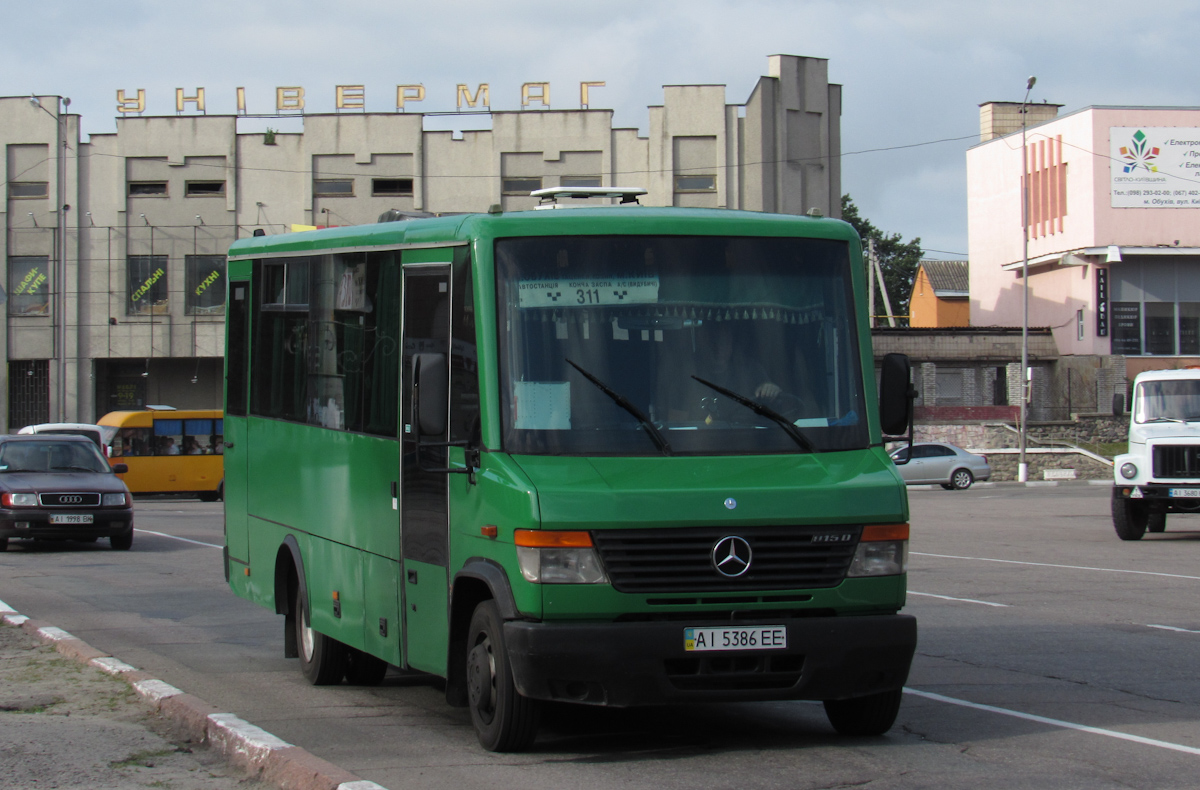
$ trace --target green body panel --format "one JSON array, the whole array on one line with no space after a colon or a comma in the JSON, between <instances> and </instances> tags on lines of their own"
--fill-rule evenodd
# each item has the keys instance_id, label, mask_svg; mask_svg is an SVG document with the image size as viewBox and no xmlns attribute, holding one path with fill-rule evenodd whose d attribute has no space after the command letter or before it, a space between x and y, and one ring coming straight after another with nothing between
<instances>
[{"instance_id":1,"label":"green body panel","mask_svg":"<svg viewBox=\"0 0 1200 790\"><path fill-rule=\"evenodd\" d=\"M362 624L362 649L385 660L394 665L402 665L400 601L400 566L395 560L377 555L363 553L363 574L364 586L360 593L365 614ZM386 621L386 633L380 624L382 619Z\"/></svg>"},{"instance_id":2,"label":"green body panel","mask_svg":"<svg viewBox=\"0 0 1200 790\"><path fill-rule=\"evenodd\" d=\"M446 674L448 631L447 607L448 593L447 568L406 559L404 593L407 645L406 666L441 676Z\"/></svg>"},{"instance_id":3,"label":"green body panel","mask_svg":"<svg viewBox=\"0 0 1200 790\"><path fill-rule=\"evenodd\" d=\"M332 541L395 560L399 559L399 513L392 508L391 486L398 479L399 445L395 440L346 432L328 431L316 426L253 417L249 419L248 511L251 516L285 525ZM263 559L251 556L252 564Z\"/></svg>"}]
</instances>

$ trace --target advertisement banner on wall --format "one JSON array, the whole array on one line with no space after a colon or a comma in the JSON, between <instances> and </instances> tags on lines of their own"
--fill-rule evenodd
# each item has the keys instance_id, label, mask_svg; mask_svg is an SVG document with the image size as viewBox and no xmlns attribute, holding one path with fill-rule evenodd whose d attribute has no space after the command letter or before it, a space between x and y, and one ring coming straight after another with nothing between
<instances>
[{"instance_id":1,"label":"advertisement banner on wall","mask_svg":"<svg viewBox=\"0 0 1200 790\"><path fill-rule=\"evenodd\" d=\"M1200 127L1111 127L1110 133L1111 206L1115 208L1200 208Z\"/></svg>"}]
</instances>

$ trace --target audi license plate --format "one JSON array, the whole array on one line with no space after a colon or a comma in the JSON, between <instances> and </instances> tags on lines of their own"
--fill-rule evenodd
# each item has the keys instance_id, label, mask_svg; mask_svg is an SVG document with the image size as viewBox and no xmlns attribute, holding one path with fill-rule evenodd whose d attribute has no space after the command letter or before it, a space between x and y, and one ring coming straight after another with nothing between
<instances>
[{"instance_id":1,"label":"audi license plate","mask_svg":"<svg viewBox=\"0 0 1200 790\"><path fill-rule=\"evenodd\" d=\"M1200 489L1196 488L1171 488L1168 495L1172 498L1200 498Z\"/></svg>"},{"instance_id":2,"label":"audi license plate","mask_svg":"<svg viewBox=\"0 0 1200 790\"><path fill-rule=\"evenodd\" d=\"M684 629L685 651L715 651L777 649L787 648L787 631L785 626L768 626L738 627L689 627Z\"/></svg>"},{"instance_id":3,"label":"audi license plate","mask_svg":"<svg viewBox=\"0 0 1200 790\"><path fill-rule=\"evenodd\" d=\"M92 524L94 519L93 514L53 514L49 516L49 524Z\"/></svg>"}]
</instances>

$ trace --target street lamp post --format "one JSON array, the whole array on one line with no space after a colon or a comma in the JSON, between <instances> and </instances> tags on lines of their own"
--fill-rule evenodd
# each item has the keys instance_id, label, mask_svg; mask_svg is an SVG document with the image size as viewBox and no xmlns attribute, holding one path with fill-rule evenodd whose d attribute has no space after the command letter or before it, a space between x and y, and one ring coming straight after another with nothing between
<instances>
[{"instance_id":1,"label":"street lamp post","mask_svg":"<svg viewBox=\"0 0 1200 790\"><path fill-rule=\"evenodd\" d=\"M43 107L38 96L30 96L31 104L54 118L56 125L56 235L55 244L56 270L55 329L56 363L56 421L65 422L66 380L67 364L66 353L67 323L66 306L67 254L66 219L69 206L65 201L67 188L66 157L68 142L67 119L65 113L70 103L70 98L56 97L55 113Z\"/></svg>"},{"instance_id":2,"label":"street lamp post","mask_svg":"<svg viewBox=\"0 0 1200 790\"><path fill-rule=\"evenodd\" d=\"M1019 420L1020 424L1019 444L1018 482L1025 483L1028 479L1028 467L1026 458L1027 436L1028 403L1031 392L1031 380L1028 355L1029 337L1029 281L1028 277L1029 201L1028 174L1026 140L1027 110L1029 95L1036 82L1036 77L1030 76L1027 81L1027 90L1021 107L1022 123L1021 143L1022 147L1022 171L1020 181L1022 196L1021 218L1023 242L1022 284L1023 300L1021 379Z\"/></svg>"}]
</instances>

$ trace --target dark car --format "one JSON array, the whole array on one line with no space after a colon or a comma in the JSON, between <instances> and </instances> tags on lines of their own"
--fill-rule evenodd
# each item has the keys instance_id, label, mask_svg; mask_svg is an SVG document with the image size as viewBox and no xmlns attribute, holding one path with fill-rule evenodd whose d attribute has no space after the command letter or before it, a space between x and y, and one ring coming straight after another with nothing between
<instances>
[{"instance_id":1,"label":"dark car","mask_svg":"<svg viewBox=\"0 0 1200 790\"><path fill-rule=\"evenodd\" d=\"M906 484L935 483L948 490L969 488L975 480L988 481L991 475L991 469L985 456L974 454L949 443L932 442L928 443L917 443L912 446L912 456L907 463L902 463L908 456L908 446L892 451L890 455Z\"/></svg>"},{"instance_id":2,"label":"dark car","mask_svg":"<svg viewBox=\"0 0 1200 790\"><path fill-rule=\"evenodd\" d=\"M133 537L133 511L131 493L117 474L128 470L125 464L110 466L92 441L80 435L0 435L0 551L6 550L10 538L94 541L107 536L113 549L124 550L131 548Z\"/></svg>"}]
</instances>

